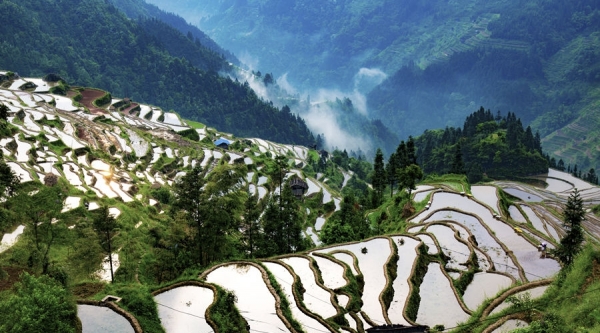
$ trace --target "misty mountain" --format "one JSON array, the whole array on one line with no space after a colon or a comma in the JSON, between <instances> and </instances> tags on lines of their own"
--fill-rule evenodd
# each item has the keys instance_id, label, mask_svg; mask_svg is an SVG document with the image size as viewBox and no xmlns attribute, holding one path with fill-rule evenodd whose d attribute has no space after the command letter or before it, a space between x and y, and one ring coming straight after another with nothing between
<instances>
[{"instance_id":1,"label":"misty mountain","mask_svg":"<svg viewBox=\"0 0 600 333\"><path fill-rule=\"evenodd\" d=\"M367 116L380 120L401 137L421 134L423 130L447 126L461 126L465 116L482 105L503 112L518 112L525 123L542 134L544 145L553 156L588 167L599 166L600 155L594 147L600 142L595 131L598 116L594 106L600 81L600 57L599 48L600 6L597 1L583 0L566 2L555 0L522 1L518 0L485 2L476 0L446 1L377 1L343 0L314 2L303 0L281 2L273 0L221 1L213 2L149 0L158 6L178 13L190 22L196 24L222 45L235 53L245 62L256 68L267 67L303 92L325 87L336 87L341 90L367 93ZM370 84L363 84L364 74L368 69Z\"/></svg>"},{"instance_id":2,"label":"misty mountain","mask_svg":"<svg viewBox=\"0 0 600 333\"><path fill-rule=\"evenodd\" d=\"M138 22L127 18L124 14L107 2L99 0L65 1L45 0L41 1L3 1L0 5L0 16L4 18L4 27L1 31L0 68L13 70L23 76L43 76L49 73L57 74L71 84L81 86L95 86L113 93L118 96L129 97L142 102L159 106L165 110L176 109L186 118L203 122L239 136L258 136L283 142L311 145L314 141L312 135L302 120L290 112L282 112L256 95L247 84L217 73L231 71L231 66L223 56L202 45L193 35L189 38L168 25L155 19L146 19Z\"/></svg>"}]
</instances>

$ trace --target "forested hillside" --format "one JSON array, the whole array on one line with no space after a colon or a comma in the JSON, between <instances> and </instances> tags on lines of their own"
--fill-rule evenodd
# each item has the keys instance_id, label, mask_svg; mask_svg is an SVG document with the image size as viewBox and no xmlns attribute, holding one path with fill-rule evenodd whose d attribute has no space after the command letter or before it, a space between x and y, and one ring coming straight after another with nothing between
<instances>
[{"instance_id":1,"label":"forested hillside","mask_svg":"<svg viewBox=\"0 0 600 333\"><path fill-rule=\"evenodd\" d=\"M235 64L239 64L239 60L230 52L224 49L197 27L187 22L181 17L170 12L166 12L151 4L147 3L142 0L111 0L110 2L116 7L125 13L129 17L133 19L155 19L167 24L192 40L213 51L226 57L226 59Z\"/></svg>"},{"instance_id":2,"label":"forested hillside","mask_svg":"<svg viewBox=\"0 0 600 333\"><path fill-rule=\"evenodd\" d=\"M540 132L543 144L553 157L588 167L599 167L600 153L594 148L599 143L597 103L600 65L600 6L597 1L586 0L486 1L475 0L445 1L381 1L341 0L315 3L307 0L297 0L284 3L272 0L225 1L211 2L149 0L159 6L179 13L191 22L197 24L215 40L258 64L267 63L277 76L287 73L286 80L308 89L318 86L333 86L348 89L356 89L361 67L389 77L368 95L369 117L380 120L401 137L420 134L423 130L449 126L460 126L465 115L483 104L492 109L519 113L524 124Z\"/></svg>"},{"instance_id":3,"label":"forested hillside","mask_svg":"<svg viewBox=\"0 0 600 333\"><path fill-rule=\"evenodd\" d=\"M520 119L513 113L509 112L506 116L502 116L499 112L495 115L489 110L481 108L467 117L462 128L447 127L443 130L427 130L414 141L418 151L418 162L426 174L435 173L442 174L447 173L466 174L470 182L474 183L482 180L487 177L496 179L501 178L512 178L544 173L548 168L548 161L543 154L539 132L533 133L531 127L524 128Z\"/></svg>"},{"instance_id":4,"label":"forested hillside","mask_svg":"<svg viewBox=\"0 0 600 333\"><path fill-rule=\"evenodd\" d=\"M100 0L71 1L45 1L5 1L0 4L0 16L4 18L4 28L1 32L0 67L13 69L22 76L43 76L49 73L56 73L70 83L82 86L95 86L110 91L114 94L157 105L165 109L176 109L184 116L241 136L258 136L289 143L312 144L313 138L303 121L296 116L279 110L260 99L246 84L221 76L216 72L228 70L229 64L222 56L207 48L193 38L187 38L163 23L150 19L138 23L128 19L112 5Z\"/></svg>"}]
</instances>

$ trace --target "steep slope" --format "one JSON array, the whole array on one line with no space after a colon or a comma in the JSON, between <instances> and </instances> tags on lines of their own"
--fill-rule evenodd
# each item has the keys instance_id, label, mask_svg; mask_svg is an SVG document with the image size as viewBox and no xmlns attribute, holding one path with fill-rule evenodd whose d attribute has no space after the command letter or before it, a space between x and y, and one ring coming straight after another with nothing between
<instances>
[{"instance_id":1,"label":"steep slope","mask_svg":"<svg viewBox=\"0 0 600 333\"><path fill-rule=\"evenodd\" d=\"M174 29L163 26L163 32L171 34L169 47L197 55L193 59L187 60L171 55L163 43L151 35L140 25L128 19L113 6L103 1L96 0L56 2L48 0L43 2L31 1L5 1L0 4L0 11L6 19L7 28L2 30L2 48L0 56L0 66L11 69L25 76L42 76L49 73L56 73L73 84L100 87L121 96L127 96L142 102L157 105L165 109L177 109L185 117L207 123L238 135L262 137L288 143L311 144L313 139L302 120L293 115L282 112L261 100L247 85L217 74L221 70L228 70L229 64L219 55L183 37L180 44L173 44L177 39ZM149 28L154 25L151 21L146 23Z\"/></svg>"},{"instance_id":2,"label":"steep slope","mask_svg":"<svg viewBox=\"0 0 600 333\"><path fill-rule=\"evenodd\" d=\"M392 324L458 327L468 331L477 326L478 331L510 318L504 301L509 295L529 292L541 295L561 266L552 258L540 259L536 246L543 241L554 247L565 231L556 217L573 187L579 188L586 207L600 199L600 188L553 169L539 177L550 186L543 188L509 181L470 187L450 178L428 178L428 184L418 186L413 197L417 211L400 224L395 220L404 192L366 215L371 220L386 211L390 214L384 224L403 231L355 242L308 249L292 248L291 254L248 261L256 235L267 232L267 224L252 236L253 221L273 217L280 229L293 222L281 218L287 202L277 202L283 179L300 179L307 183L301 201L291 197L301 221L303 243L310 237L318 245L317 232L341 204L338 190L346 187L348 173L359 169L341 170L325 158L327 175L315 173L314 150L301 146L276 143L257 138L238 138L181 118L175 113L125 99L111 98L105 91L89 88L74 88L67 91L69 97L47 93L59 84L36 78L11 79L9 88L0 88L0 103L8 107L7 120L0 119L0 127L12 133L0 139L1 158L20 178L23 188L17 196L0 201L2 239L0 246L0 269L11 272L10 283L14 283L23 270L41 271L45 261L37 259L36 242L48 247L49 275L68 284L79 300L78 315L84 325L101 325L107 330L128 330L136 332L247 331L252 331L363 332L371 326ZM205 199L226 198L204 208L202 222L231 226L215 235L214 225L200 233L184 216L186 209L176 205L172 190L179 192L184 185L191 185L190 191L207 191ZM113 267L117 284L106 283L112 274L93 226L102 205L120 224L113 236ZM212 259L220 264L195 262L196 250L208 251L209 244L220 250ZM492 320L459 326L483 305ZM269 239L258 248L286 240L277 230L270 230ZM590 214L584 228L596 239L600 234ZM203 171L197 181L205 187L186 183L196 171L198 165ZM218 146L219 138L232 141L228 150ZM123 298L118 302L99 302L108 295ZM509 202L500 188L515 196ZM585 328L598 323L586 320ZM500 296L496 303L486 298ZM222 185L234 179L233 186ZM334 180L343 174L345 181Z\"/></svg>"},{"instance_id":3,"label":"steep slope","mask_svg":"<svg viewBox=\"0 0 600 333\"><path fill-rule=\"evenodd\" d=\"M599 166L600 161L593 151L595 139L581 140L565 133L575 133L572 128L593 109L598 85L598 27L600 23L600 9L597 1L488 1L465 0L448 2L436 1L332 1L316 4L300 0L284 4L273 1L223 1L216 3L152 0L158 6L179 13L202 28L218 41L240 55L245 54L257 64L267 63L279 76L288 73L286 79L303 87L328 86L355 88L361 77L358 72L363 67L382 70L389 78L368 95L369 117L380 120L402 137L420 134L423 130L448 126L460 126L467 112L482 105L504 112L518 112L524 123L539 131L543 137L560 130L543 141L554 156L587 169ZM572 149L565 143L575 141L580 148Z\"/></svg>"},{"instance_id":4,"label":"steep slope","mask_svg":"<svg viewBox=\"0 0 600 333\"><path fill-rule=\"evenodd\" d=\"M218 42L240 56L244 54L257 62L267 64L279 75L289 72L290 81L305 86L335 86L345 89L352 88L354 76L361 67L377 67L390 74L408 62L427 59L461 41L470 38L478 32L470 26L472 19L491 12L495 5L485 1L467 0L454 2L434 1L407 1L401 2L385 0L374 1L354 0L327 1L317 4L304 0L282 3L278 1L237 1L229 0L216 3L208 2L183 1L173 2L158 0L151 0L160 7L175 12L197 25ZM292 64L286 60L291 57L296 59Z\"/></svg>"},{"instance_id":5,"label":"steep slope","mask_svg":"<svg viewBox=\"0 0 600 333\"><path fill-rule=\"evenodd\" d=\"M156 19L167 24L181 33L194 41L198 41L202 45L218 54L225 56L227 60L235 64L239 64L239 60L230 52L224 49L203 32L195 26L188 23L181 17L170 12L166 12L151 4L147 3L142 0L111 0L112 4L123 12L129 17L133 19Z\"/></svg>"}]
</instances>

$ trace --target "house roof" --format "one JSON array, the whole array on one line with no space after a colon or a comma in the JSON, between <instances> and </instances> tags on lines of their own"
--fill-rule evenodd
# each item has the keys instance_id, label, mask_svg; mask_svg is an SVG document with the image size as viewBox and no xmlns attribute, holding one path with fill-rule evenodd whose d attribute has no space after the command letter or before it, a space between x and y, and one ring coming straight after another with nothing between
<instances>
[{"instance_id":1,"label":"house roof","mask_svg":"<svg viewBox=\"0 0 600 333\"><path fill-rule=\"evenodd\" d=\"M228 140L223 138L220 138L213 143L217 146L218 146L222 144L230 145L232 143Z\"/></svg>"}]
</instances>

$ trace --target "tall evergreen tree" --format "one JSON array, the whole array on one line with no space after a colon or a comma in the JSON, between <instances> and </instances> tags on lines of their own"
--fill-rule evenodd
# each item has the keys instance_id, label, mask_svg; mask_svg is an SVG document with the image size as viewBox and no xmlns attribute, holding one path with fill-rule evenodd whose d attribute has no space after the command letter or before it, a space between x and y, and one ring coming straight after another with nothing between
<instances>
[{"instance_id":1,"label":"tall evergreen tree","mask_svg":"<svg viewBox=\"0 0 600 333\"><path fill-rule=\"evenodd\" d=\"M5 198L15 195L18 187L20 183L19 177L12 170L4 161L0 155L0 203L4 197Z\"/></svg>"},{"instance_id":2,"label":"tall evergreen tree","mask_svg":"<svg viewBox=\"0 0 600 333\"><path fill-rule=\"evenodd\" d=\"M93 223L94 227L98 233L100 239L100 243L105 253L108 257L109 261L110 272L111 282L115 283L114 282L114 273L112 256L113 250L112 243L112 239L116 232L118 228L118 224L114 216L109 213L109 208L104 205L97 211Z\"/></svg>"},{"instance_id":3,"label":"tall evergreen tree","mask_svg":"<svg viewBox=\"0 0 600 333\"><path fill-rule=\"evenodd\" d=\"M249 196L245 204L245 210L243 218L243 240L245 244L244 251L249 258L254 258L258 247L260 243L261 231L259 217L260 219L260 211L258 205L258 195L249 195Z\"/></svg>"},{"instance_id":4,"label":"tall evergreen tree","mask_svg":"<svg viewBox=\"0 0 600 333\"><path fill-rule=\"evenodd\" d=\"M416 148L414 138L410 135L409 138L406 144L407 155L408 165L414 164L418 164L417 161Z\"/></svg>"},{"instance_id":5,"label":"tall evergreen tree","mask_svg":"<svg viewBox=\"0 0 600 333\"><path fill-rule=\"evenodd\" d=\"M460 142L458 142L455 148L453 161L451 166L450 173L461 174L465 172L462 152L462 148Z\"/></svg>"},{"instance_id":6,"label":"tall evergreen tree","mask_svg":"<svg viewBox=\"0 0 600 333\"><path fill-rule=\"evenodd\" d=\"M408 190L409 198L410 198L412 190L414 190L416 185L417 181L423 177L423 173L420 167L416 164L412 164L407 167L399 170L399 175L398 177L403 188L405 188Z\"/></svg>"},{"instance_id":7,"label":"tall evergreen tree","mask_svg":"<svg viewBox=\"0 0 600 333\"><path fill-rule=\"evenodd\" d=\"M180 211L184 219L195 232L194 241L197 247L196 261L203 266L207 265L211 262L228 258L233 254L233 243L236 236L239 232L240 217L244 209L244 200L246 193L241 191L242 179L246 173L245 166L236 164L232 165L222 163L215 167L205 179L205 171L198 165L175 184L175 194L176 198L173 208Z\"/></svg>"},{"instance_id":8,"label":"tall evergreen tree","mask_svg":"<svg viewBox=\"0 0 600 333\"><path fill-rule=\"evenodd\" d=\"M5 104L1 103L0 104L0 120L7 121L8 117L8 113L9 109Z\"/></svg>"},{"instance_id":9,"label":"tall evergreen tree","mask_svg":"<svg viewBox=\"0 0 600 333\"><path fill-rule=\"evenodd\" d=\"M390 155L386 168L387 179L389 183L390 187L390 197L392 197L393 196L394 188L397 182L397 171L400 166L399 165L399 159L396 153L395 152Z\"/></svg>"},{"instance_id":10,"label":"tall evergreen tree","mask_svg":"<svg viewBox=\"0 0 600 333\"><path fill-rule=\"evenodd\" d=\"M575 187L567 201L565 209L563 213L565 230L567 230L567 234L562 238L558 247L555 252L559 260L566 265L570 265L573 261L575 256L580 252L584 237L583 229L581 225L585 217L585 212L583 208L583 203L578 190Z\"/></svg>"},{"instance_id":11,"label":"tall evergreen tree","mask_svg":"<svg viewBox=\"0 0 600 333\"><path fill-rule=\"evenodd\" d=\"M303 250L305 247L305 243L302 237L302 222L300 212L300 207L297 200L291 191L291 187L287 185L283 187L281 194L272 196L270 201L262 217L262 223L264 232L263 237L262 247L260 252L261 256L270 256L280 254L291 253Z\"/></svg>"},{"instance_id":12,"label":"tall evergreen tree","mask_svg":"<svg viewBox=\"0 0 600 333\"><path fill-rule=\"evenodd\" d=\"M387 181L383 155L382 150L378 148L375 156L374 163L374 169L372 177L372 185L374 190L374 194L372 203L374 207L378 206L381 202L386 185Z\"/></svg>"}]
</instances>

